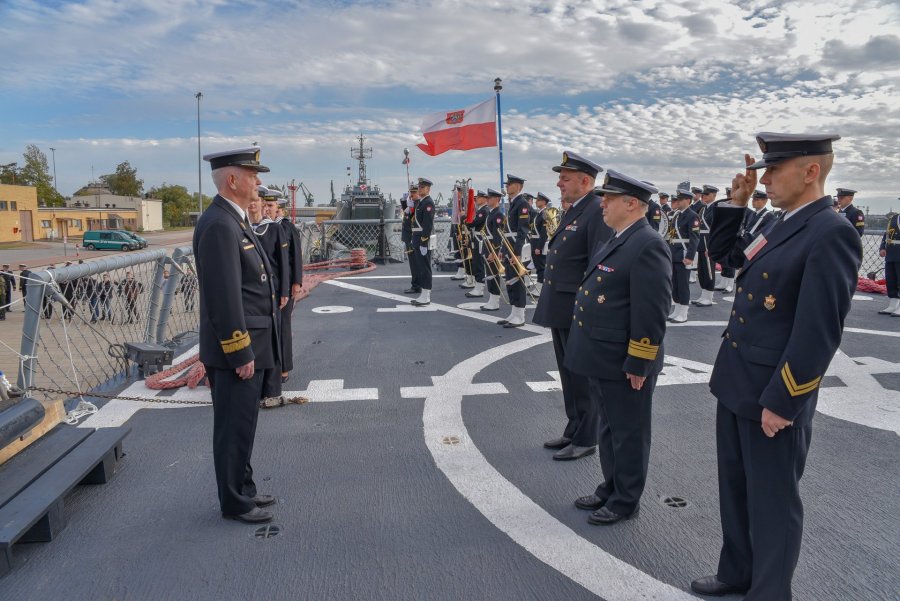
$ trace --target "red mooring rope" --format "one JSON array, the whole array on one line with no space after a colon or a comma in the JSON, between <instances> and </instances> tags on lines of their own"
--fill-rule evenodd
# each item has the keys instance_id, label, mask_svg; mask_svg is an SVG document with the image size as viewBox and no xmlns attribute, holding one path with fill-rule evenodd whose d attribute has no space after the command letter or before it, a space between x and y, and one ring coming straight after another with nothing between
<instances>
[{"instance_id":1,"label":"red mooring rope","mask_svg":"<svg viewBox=\"0 0 900 601\"><path fill-rule=\"evenodd\" d=\"M367 260L366 250L357 248L350 251L350 257L345 259L335 259L304 265L304 283L300 291L300 296L297 302L301 301L307 297L312 289L322 282L344 276L349 272L358 273L370 272L376 268L375 264ZM160 390L179 388L186 385L192 390L201 384L206 385L205 378L205 369L197 354L165 370L152 375L146 378L145 384L149 389Z\"/></svg>"}]
</instances>

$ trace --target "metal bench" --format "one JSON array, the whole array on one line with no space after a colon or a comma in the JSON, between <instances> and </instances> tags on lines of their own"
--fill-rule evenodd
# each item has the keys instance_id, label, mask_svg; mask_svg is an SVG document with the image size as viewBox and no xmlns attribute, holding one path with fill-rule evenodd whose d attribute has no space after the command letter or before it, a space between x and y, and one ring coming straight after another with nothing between
<instances>
[{"instance_id":1,"label":"metal bench","mask_svg":"<svg viewBox=\"0 0 900 601\"><path fill-rule=\"evenodd\" d=\"M114 474L117 461L122 457L122 441L130 431L129 427L93 429L59 425L35 443L0 467L0 578L8 573L13 567L12 548L17 542L49 542L65 527L64 497L78 484L101 484L107 482Z\"/></svg>"}]
</instances>

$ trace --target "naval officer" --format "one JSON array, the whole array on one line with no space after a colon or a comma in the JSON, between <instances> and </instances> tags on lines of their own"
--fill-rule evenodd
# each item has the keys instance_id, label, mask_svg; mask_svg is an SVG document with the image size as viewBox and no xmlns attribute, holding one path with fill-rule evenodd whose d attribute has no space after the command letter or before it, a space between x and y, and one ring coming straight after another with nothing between
<instances>
[{"instance_id":1,"label":"naval officer","mask_svg":"<svg viewBox=\"0 0 900 601\"><path fill-rule=\"evenodd\" d=\"M252 147L209 154L203 158L211 163L212 177L218 193L198 221L192 238L200 293L199 353L210 383L213 405L213 454L220 506L223 517L253 523L270 522L273 514L260 508L276 503L274 496L258 494L250 463L263 384L267 371L276 368L279 353L276 291L272 287L272 268L247 219L246 209L257 197L258 173L270 170L259 162L260 147Z\"/></svg>"},{"instance_id":2,"label":"naval officer","mask_svg":"<svg viewBox=\"0 0 900 601\"><path fill-rule=\"evenodd\" d=\"M290 296L285 306L281 311L281 322L280 333L282 357L281 372L282 383L286 383L293 368L292 335L291 319L295 304L300 300L303 283L303 263L302 242L299 232L291 220L285 214L286 198L277 199L277 209L275 221L283 228L288 245L288 270L290 286L289 290Z\"/></svg>"},{"instance_id":3,"label":"naval officer","mask_svg":"<svg viewBox=\"0 0 900 601\"><path fill-rule=\"evenodd\" d=\"M673 202L674 209L669 218L669 233L666 237L668 242L672 261L672 290L673 308L667 320L677 323L683 323L687 321L690 301L689 272L692 268L696 268L695 263L699 242L699 234L700 224L699 217L689 207L692 195L689 189L681 189L676 192Z\"/></svg>"},{"instance_id":4,"label":"naval officer","mask_svg":"<svg viewBox=\"0 0 900 601\"><path fill-rule=\"evenodd\" d=\"M837 188L837 193L836 198L839 209L839 213L842 213L855 228L861 238L865 230L865 214L859 209L852 204L857 191L845 188Z\"/></svg>"},{"instance_id":5,"label":"naval officer","mask_svg":"<svg viewBox=\"0 0 900 601\"><path fill-rule=\"evenodd\" d=\"M412 244L416 275L421 292L419 297L411 301L412 306L427 306L430 302L430 298L432 286L431 239L433 227L435 205L430 196L431 181L425 178L420 177L418 181L418 200L413 214L414 220L412 227Z\"/></svg>"},{"instance_id":6,"label":"naval officer","mask_svg":"<svg viewBox=\"0 0 900 601\"><path fill-rule=\"evenodd\" d=\"M613 231L603 220L601 203L594 193L596 175L603 170L598 164L571 151L563 152L561 163L551 169L559 174L557 185L561 192L562 202L571 205L562 217L554 234L548 241L544 283L542 287L533 318L535 324L550 328L563 392L565 410L568 420L561 436L545 442L544 447L558 450L552 457L557 460L573 460L596 452L598 436L598 398L592 398L587 377L570 370L566 364L567 344L572 323L572 313L578 287L589 265L589 260L594 251L613 236Z\"/></svg>"},{"instance_id":7,"label":"naval officer","mask_svg":"<svg viewBox=\"0 0 900 601\"><path fill-rule=\"evenodd\" d=\"M887 294L890 300L888 306L878 313L900 317L900 212L891 217L881 241L879 255L885 259L885 267Z\"/></svg>"},{"instance_id":8,"label":"naval officer","mask_svg":"<svg viewBox=\"0 0 900 601\"><path fill-rule=\"evenodd\" d=\"M733 309L710 379L710 390L717 399L716 436L723 543L717 573L691 583L693 591L710 596L746 592L745 601L790 601L792 576L799 557L803 524L803 510L799 489L809 446L819 386L841 340L844 320L850 308L861 258L861 243L853 225L832 210L832 198L824 193L826 178L833 164L832 142L841 137L834 135L760 133L756 138L764 156L757 162L746 154L747 171L734 177L731 203L718 205L709 247L713 260L732 260L740 268ZM761 180L773 205L783 212L751 240L740 235L745 209L761 168L767 169Z\"/></svg>"},{"instance_id":9,"label":"naval officer","mask_svg":"<svg viewBox=\"0 0 900 601\"><path fill-rule=\"evenodd\" d=\"M412 223L414 220L415 207L418 200L418 183L411 183L409 190L409 194L407 200L401 199L401 205L403 212L401 230L401 240L404 244L406 256L410 271L411 279L410 287L403 292L406 294L421 294L421 287L418 282L415 259L413 256L412 235Z\"/></svg>"},{"instance_id":10,"label":"naval officer","mask_svg":"<svg viewBox=\"0 0 900 601\"><path fill-rule=\"evenodd\" d=\"M663 366L663 340L671 297L671 256L666 242L646 220L646 211L651 195L657 193L656 187L609 169L601 187L604 222L615 231L615 236L594 252L577 291L566 352L566 368L589 379L592 397L600 401L599 455L604 479L591 494L577 498L576 507L593 511L588 520L591 524L606 525L637 515L647 475L651 438L651 417L652 397L657 377Z\"/></svg>"}]
</instances>

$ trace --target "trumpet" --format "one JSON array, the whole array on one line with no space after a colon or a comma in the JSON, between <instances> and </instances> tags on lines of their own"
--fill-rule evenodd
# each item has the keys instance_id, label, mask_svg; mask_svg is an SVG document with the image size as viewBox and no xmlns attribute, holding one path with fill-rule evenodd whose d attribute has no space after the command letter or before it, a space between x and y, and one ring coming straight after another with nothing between
<instances>
[{"instance_id":1,"label":"trumpet","mask_svg":"<svg viewBox=\"0 0 900 601\"><path fill-rule=\"evenodd\" d=\"M499 295L504 302L509 304L509 299L505 281L505 268L500 257L498 248L492 243L490 234L487 229L487 223L482 228L481 232L483 241L487 250L487 256L485 260L485 267L487 274L491 279L495 279L497 283L499 291Z\"/></svg>"},{"instance_id":2,"label":"trumpet","mask_svg":"<svg viewBox=\"0 0 900 601\"><path fill-rule=\"evenodd\" d=\"M505 253L509 255L509 262L516 275L525 285L527 293L532 302L536 302L536 298L531 291L533 284L529 270L522 262L508 238L504 235L501 239L501 244ZM504 218L503 230L509 231L508 224Z\"/></svg>"}]
</instances>

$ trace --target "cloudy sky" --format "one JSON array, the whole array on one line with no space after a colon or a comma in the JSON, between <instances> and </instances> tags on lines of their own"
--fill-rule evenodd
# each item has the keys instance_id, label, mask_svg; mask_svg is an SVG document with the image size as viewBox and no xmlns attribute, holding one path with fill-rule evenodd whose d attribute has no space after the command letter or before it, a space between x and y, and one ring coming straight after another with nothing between
<instances>
[{"instance_id":1,"label":"cloudy sky","mask_svg":"<svg viewBox=\"0 0 900 601\"><path fill-rule=\"evenodd\" d=\"M204 153L258 142L272 171L265 183L304 182L320 203L328 200L331 179L338 191L346 182L353 138L363 131L374 151L369 178L396 197L406 185L402 148L410 147L413 175L427 175L445 195L457 178L472 178L478 188L499 184L497 148L427 156L417 149L422 117L437 111L461 108L491 97L494 77L503 78L502 115L505 170L527 178L526 190L558 196L552 170L564 149L572 149L602 164L672 190L680 180L726 186L747 152L755 152L755 131L833 131L842 135L829 185L860 189L856 204L878 213L900 206L900 4L894 0L773 1L661 0L441 0L368 1L154 0L0 0L0 164L19 161L27 143L35 143L50 157L54 147L59 191L66 195L127 159L149 187L169 182L197 190L197 91L201 91L201 142ZM207 164L203 166L203 192L212 191Z\"/></svg>"}]
</instances>

